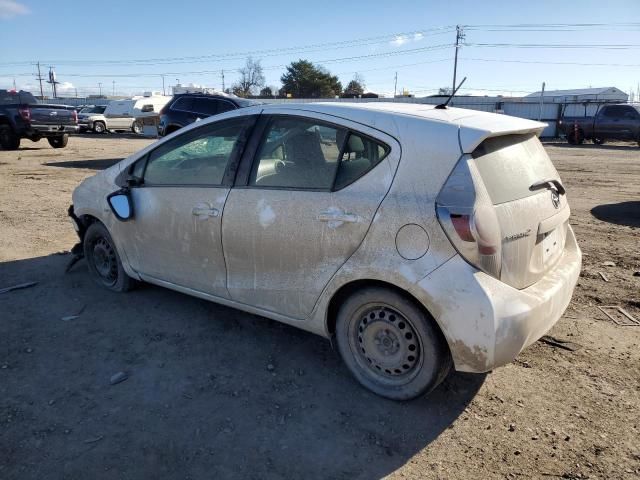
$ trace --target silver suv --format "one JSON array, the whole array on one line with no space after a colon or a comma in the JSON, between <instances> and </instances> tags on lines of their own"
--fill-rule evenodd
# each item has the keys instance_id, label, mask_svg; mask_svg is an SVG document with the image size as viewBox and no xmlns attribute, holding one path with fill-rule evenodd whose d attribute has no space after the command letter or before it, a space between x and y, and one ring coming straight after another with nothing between
<instances>
[{"instance_id":1,"label":"silver suv","mask_svg":"<svg viewBox=\"0 0 640 480\"><path fill-rule=\"evenodd\" d=\"M508 362L553 326L569 304L580 270L581 254L568 220L570 212L562 182L537 137L545 125L508 116L420 105L383 103L355 104L318 104L252 106L222 114L184 128L85 181L74 191L70 213L82 242L73 250L86 257L91 275L100 284L114 291L127 291L141 280L277 320L334 339L345 363L357 380L375 393L394 399L410 399L434 389L451 369L483 373Z\"/></svg>"}]
</instances>

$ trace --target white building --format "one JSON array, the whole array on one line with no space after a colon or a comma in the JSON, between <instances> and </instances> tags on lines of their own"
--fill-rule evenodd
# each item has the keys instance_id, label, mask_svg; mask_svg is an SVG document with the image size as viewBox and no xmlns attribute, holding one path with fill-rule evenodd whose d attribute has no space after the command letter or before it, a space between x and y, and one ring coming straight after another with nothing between
<instances>
[{"instance_id":1,"label":"white building","mask_svg":"<svg viewBox=\"0 0 640 480\"><path fill-rule=\"evenodd\" d=\"M559 103L573 103L596 102L605 102L626 103L628 100L628 94L615 87L602 87L598 88L573 89L569 90L552 90L544 92L544 102ZM523 98L527 99L539 99L541 95L540 91L528 95Z\"/></svg>"}]
</instances>

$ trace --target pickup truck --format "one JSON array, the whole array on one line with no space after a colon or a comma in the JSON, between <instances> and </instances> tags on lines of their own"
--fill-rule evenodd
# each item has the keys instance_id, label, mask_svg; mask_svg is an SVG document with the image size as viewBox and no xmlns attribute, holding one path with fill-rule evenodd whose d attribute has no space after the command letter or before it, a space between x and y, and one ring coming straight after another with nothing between
<instances>
[{"instance_id":1,"label":"pickup truck","mask_svg":"<svg viewBox=\"0 0 640 480\"><path fill-rule=\"evenodd\" d=\"M35 142L45 137L53 148L62 148L67 145L69 134L78 131L77 111L67 109L64 105L53 105L39 104L31 93L24 91L0 90L0 146L6 150L17 150L23 137Z\"/></svg>"},{"instance_id":2,"label":"pickup truck","mask_svg":"<svg viewBox=\"0 0 640 480\"><path fill-rule=\"evenodd\" d=\"M595 116L573 117L563 117L559 123L560 131L565 134L570 144L582 144L585 139L590 139L596 144L602 144L607 140L620 140L637 142L640 146L640 107L626 104L606 105L599 108Z\"/></svg>"}]
</instances>

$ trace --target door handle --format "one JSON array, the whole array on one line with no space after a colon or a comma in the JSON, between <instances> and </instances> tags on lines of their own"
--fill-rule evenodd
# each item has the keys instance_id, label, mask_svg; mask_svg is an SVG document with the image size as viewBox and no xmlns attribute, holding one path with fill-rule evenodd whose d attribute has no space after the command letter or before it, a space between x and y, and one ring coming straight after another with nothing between
<instances>
[{"instance_id":1,"label":"door handle","mask_svg":"<svg viewBox=\"0 0 640 480\"><path fill-rule=\"evenodd\" d=\"M356 223L359 219L358 215L342 212L325 211L320 213L317 217L317 220L324 222L341 222Z\"/></svg>"},{"instance_id":2,"label":"door handle","mask_svg":"<svg viewBox=\"0 0 640 480\"><path fill-rule=\"evenodd\" d=\"M192 210L192 214L199 217L203 216L210 217L219 217L219 209L213 208L208 205L196 205Z\"/></svg>"}]
</instances>

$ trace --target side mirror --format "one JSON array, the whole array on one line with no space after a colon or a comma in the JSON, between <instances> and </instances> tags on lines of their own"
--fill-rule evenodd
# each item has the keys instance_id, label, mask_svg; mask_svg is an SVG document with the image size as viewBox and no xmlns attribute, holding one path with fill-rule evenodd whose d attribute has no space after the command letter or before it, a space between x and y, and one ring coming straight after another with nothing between
<instances>
[{"instance_id":1,"label":"side mirror","mask_svg":"<svg viewBox=\"0 0 640 480\"><path fill-rule=\"evenodd\" d=\"M126 221L133 218L133 208L130 193L126 188L108 195L107 200L111 209L117 218L122 221Z\"/></svg>"}]
</instances>

